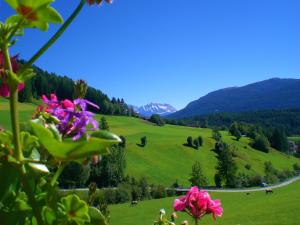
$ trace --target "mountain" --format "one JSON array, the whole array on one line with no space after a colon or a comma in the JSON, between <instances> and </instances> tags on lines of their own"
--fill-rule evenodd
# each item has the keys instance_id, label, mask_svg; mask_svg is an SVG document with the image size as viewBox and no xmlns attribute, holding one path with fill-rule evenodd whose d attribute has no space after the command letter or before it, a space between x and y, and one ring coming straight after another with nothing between
<instances>
[{"instance_id":1,"label":"mountain","mask_svg":"<svg viewBox=\"0 0 300 225\"><path fill-rule=\"evenodd\" d=\"M177 111L174 107L168 104L155 103L151 103L144 106L139 107L133 106L132 106L135 112L136 112L142 116L147 117L149 117L154 114L157 114L161 116L165 116L175 112Z\"/></svg>"},{"instance_id":2,"label":"mountain","mask_svg":"<svg viewBox=\"0 0 300 225\"><path fill-rule=\"evenodd\" d=\"M272 109L283 109L300 108L300 79L287 79L273 78L270 79L240 87L234 87L222 89L212 92L188 104L185 108L174 113L168 116L170 118L187 118L198 115L201 115L218 112L239 112L254 111Z\"/></svg>"}]
</instances>

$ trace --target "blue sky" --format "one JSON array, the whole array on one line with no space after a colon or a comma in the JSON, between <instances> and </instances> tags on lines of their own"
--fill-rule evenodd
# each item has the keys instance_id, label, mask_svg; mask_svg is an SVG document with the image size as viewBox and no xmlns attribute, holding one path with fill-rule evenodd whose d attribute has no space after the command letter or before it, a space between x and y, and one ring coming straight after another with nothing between
<instances>
[{"instance_id":1,"label":"blue sky","mask_svg":"<svg viewBox=\"0 0 300 225\"><path fill-rule=\"evenodd\" d=\"M239 86L273 77L300 78L300 0L282 0L191 0L187 1L171 0L156 1L152 0L115 0L113 5L101 7L86 7L76 21L58 42L43 56L35 63L39 67L58 74L69 76L74 79L83 78L92 86L100 89L110 96L123 97L126 102L137 105L141 105L151 102L169 103L180 109L190 102L214 90L231 86ZM52 25L48 32L42 33L35 30L26 30L26 36L20 39L17 46L12 49L12 53L20 53L22 58L27 59L57 30L58 25ZM53 4L66 19L78 2L74 0L60 0ZM0 0L0 20L5 18L12 12L3 0Z\"/></svg>"}]
</instances>

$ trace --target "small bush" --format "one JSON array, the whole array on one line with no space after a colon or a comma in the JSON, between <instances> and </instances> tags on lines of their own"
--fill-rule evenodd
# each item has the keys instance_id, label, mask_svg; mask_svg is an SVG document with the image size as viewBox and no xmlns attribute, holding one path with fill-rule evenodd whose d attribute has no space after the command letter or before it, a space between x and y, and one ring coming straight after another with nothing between
<instances>
[{"instance_id":1,"label":"small bush","mask_svg":"<svg viewBox=\"0 0 300 225\"><path fill-rule=\"evenodd\" d=\"M270 144L268 140L265 136L261 135L257 136L254 140L253 145L252 143L252 147L258 150L268 153L269 151Z\"/></svg>"},{"instance_id":2,"label":"small bush","mask_svg":"<svg viewBox=\"0 0 300 225\"><path fill-rule=\"evenodd\" d=\"M248 171L249 170L251 169L251 165L250 164L246 164L245 167Z\"/></svg>"}]
</instances>

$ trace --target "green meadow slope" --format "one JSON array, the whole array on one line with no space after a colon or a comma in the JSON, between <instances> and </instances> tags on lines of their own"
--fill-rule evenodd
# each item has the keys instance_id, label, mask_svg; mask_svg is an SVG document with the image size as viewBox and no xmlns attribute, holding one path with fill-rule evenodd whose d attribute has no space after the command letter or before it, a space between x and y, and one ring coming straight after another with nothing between
<instances>
[{"instance_id":1,"label":"green meadow slope","mask_svg":"<svg viewBox=\"0 0 300 225\"><path fill-rule=\"evenodd\" d=\"M211 194L214 199L220 199L223 207L224 213L222 218L218 218L216 222L213 221L211 216L209 215L203 218L200 222L201 225L215 224L216 225L299 225L300 217L300 181L285 187L274 190L274 194L270 195L266 195L264 191L258 192L254 192L249 195L245 193L213 193ZM175 198L164 198L166 199L153 200L141 202L136 207L130 207L129 204L123 204L110 206L111 225L116 225L120 224L125 225L140 225L153 224L153 222L156 218L160 209L164 208L169 216L172 211L172 204ZM192 220L189 217L182 213L178 213L179 219L177 224L186 219L189 220L190 224L194 224Z\"/></svg>"},{"instance_id":2,"label":"green meadow slope","mask_svg":"<svg viewBox=\"0 0 300 225\"><path fill-rule=\"evenodd\" d=\"M145 176L150 182L163 184L169 186L176 180L181 184L188 185L188 178L191 171L192 164L197 160L201 162L205 175L209 178L210 184L213 184L213 179L215 172L215 167L217 162L216 155L212 150L215 142L211 137L212 129L205 129L184 127L169 125L159 127L140 119L127 117L113 116L106 116L111 131L119 135L125 136L127 140L127 173L136 177ZM293 164L300 161L294 157L290 157L272 149L269 154L252 149L249 145L250 139L244 137L239 141L235 141L233 137L229 136L227 132L222 132L223 140L234 147L237 156L235 159L238 165L240 171L250 174L258 173L263 175L265 161L271 161L276 168L281 170L286 168L291 169ZM9 110L7 101L2 99L0 102L0 126L10 129L9 118ZM183 145L186 141L187 136L198 137L200 134L204 139L204 145L197 150ZM22 122L30 119L36 105L28 104L20 104L20 116ZM138 145L142 136L147 136L148 144L143 148ZM250 170L245 169L246 164L252 165ZM100 114L96 117L100 120Z\"/></svg>"}]
</instances>

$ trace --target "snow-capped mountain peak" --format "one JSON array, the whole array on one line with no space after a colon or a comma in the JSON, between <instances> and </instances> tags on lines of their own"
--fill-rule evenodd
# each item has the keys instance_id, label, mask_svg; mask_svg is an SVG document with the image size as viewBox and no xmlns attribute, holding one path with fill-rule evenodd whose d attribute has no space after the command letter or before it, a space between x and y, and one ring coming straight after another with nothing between
<instances>
[{"instance_id":1,"label":"snow-capped mountain peak","mask_svg":"<svg viewBox=\"0 0 300 225\"><path fill-rule=\"evenodd\" d=\"M155 103L151 103L140 107L134 107L134 110L142 116L146 117L150 117L151 115L156 114L163 116L173 113L177 111L174 107L168 104Z\"/></svg>"}]
</instances>

